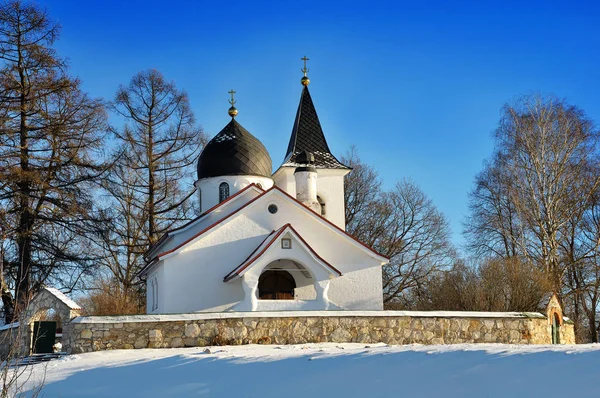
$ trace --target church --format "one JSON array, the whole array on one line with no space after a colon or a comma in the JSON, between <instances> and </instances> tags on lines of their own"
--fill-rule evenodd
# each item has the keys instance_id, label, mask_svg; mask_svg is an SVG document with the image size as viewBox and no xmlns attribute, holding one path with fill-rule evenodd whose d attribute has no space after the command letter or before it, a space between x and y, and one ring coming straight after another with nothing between
<instances>
[{"instance_id":1,"label":"church","mask_svg":"<svg viewBox=\"0 0 600 398\"><path fill-rule=\"evenodd\" d=\"M188 223L165 234L145 255L146 264L139 274L146 280L148 314L188 313L193 312L318 310L383 310L382 267L388 259L345 232L344 176L351 172L350 168L340 162L330 151L308 88L310 82L304 56L301 96L284 161L273 174L271 157L263 144L237 121L234 94L232 89L229 112L230 121L205 147L199 157L195 187L202 214Z\"/></svg>"}]
</instances>

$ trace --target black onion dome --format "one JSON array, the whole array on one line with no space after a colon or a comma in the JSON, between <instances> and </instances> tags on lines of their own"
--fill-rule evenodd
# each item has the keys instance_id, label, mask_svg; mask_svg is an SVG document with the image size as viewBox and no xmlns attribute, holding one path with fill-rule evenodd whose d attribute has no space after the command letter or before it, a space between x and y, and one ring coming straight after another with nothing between
<instances>
[{"instance_id":1,"label":"black onion dome","mask_svg":"<svg viewBox=\"0 0 600 398\"><path fill-rule=\"evenodd\" d=\"M272 162L269 153L261 142L244 128L233 118L230 123L225 126L221 132L211 139L202 152L199 158L197 167L198 179L229 175L250 175L266 177L271 177L272 169Z\"/></svg>"}]
</instances>

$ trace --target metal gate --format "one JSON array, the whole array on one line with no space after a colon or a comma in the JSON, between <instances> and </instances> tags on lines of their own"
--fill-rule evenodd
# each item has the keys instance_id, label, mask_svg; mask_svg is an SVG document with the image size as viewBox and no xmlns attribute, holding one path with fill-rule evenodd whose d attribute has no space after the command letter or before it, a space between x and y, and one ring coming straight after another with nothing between
<instances>
[{"instance_id":1,"label":"metal gate","mask_svg":"<svg viewBox=\"0 0 600 398\"><path fill-rule=\"evenodd\" d=\"M33 353L53 353L53 345L55 344L56 330L57 323L53 321L38 321L34 323L33 338L33 342L32 346L33 350Z\"/></svg>"}]
</instances>

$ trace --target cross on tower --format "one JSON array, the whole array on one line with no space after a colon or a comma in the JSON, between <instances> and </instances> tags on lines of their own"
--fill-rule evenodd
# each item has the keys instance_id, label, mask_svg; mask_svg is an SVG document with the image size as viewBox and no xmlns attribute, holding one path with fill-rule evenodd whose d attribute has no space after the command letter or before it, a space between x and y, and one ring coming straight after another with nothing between
<instances>
[{"instance_id":1,"label":"cross on tower","mask_svg":"<svg viewBox=\"0 0 600 398\"><path fill-rule=\"evenodd\" d=\"M309 69L307 69L307 61L310 59L305 56L304 57L300 59L304 61L304 68L300 70L304 73L304 76L306 76Z\"/></svg>"},{"instance_id":2,"label":"cross on tower","mask_svg":"<svg viewBox=\"0 0 600 398\"><path fill-rule=\"evenodd\" d=\"M231 96L231 98L228 102L233 106L236 102L234 98L234 94L236 94L236 90L235 92L233 89L228 92Z\"/></svg>"}]
</instances>

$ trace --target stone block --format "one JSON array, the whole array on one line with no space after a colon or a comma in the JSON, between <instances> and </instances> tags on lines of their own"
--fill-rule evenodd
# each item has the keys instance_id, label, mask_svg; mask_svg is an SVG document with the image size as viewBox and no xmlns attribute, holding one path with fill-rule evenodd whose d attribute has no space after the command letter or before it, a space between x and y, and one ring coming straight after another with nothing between
<instances>
[{"instance_id":1,"label":"stone block","mask_svg":"<svg viewBox=\"0 0 600 398\"><path fill-rule=\"evenodd\" d=\"M148 346L148 340L142 337L139 337L134 343L134 348L138 349L145 348Z\"/></svg>"},{"instance_id":2,"label":"stone block","mask_svg":"<svg viewBox=\"0 0 600 398\"><path fill-rule=\"evenodd\" d=\"M157 329L153 329L148 331L148 335L149 341L161 341L163 338L162 331Z\"/></svg>"},{"instance_id":3,"label":"stone block","mask_svg":"<svg viewBox=\"0 0 600 398\"><path fill-rule=\"evenodd\" d=\"M333 333L330 336L331 341L337 343L350 342L352 337L350 333L346 330L340 327L336 329L335 329Z\"/></svg>"}]
</instances>

